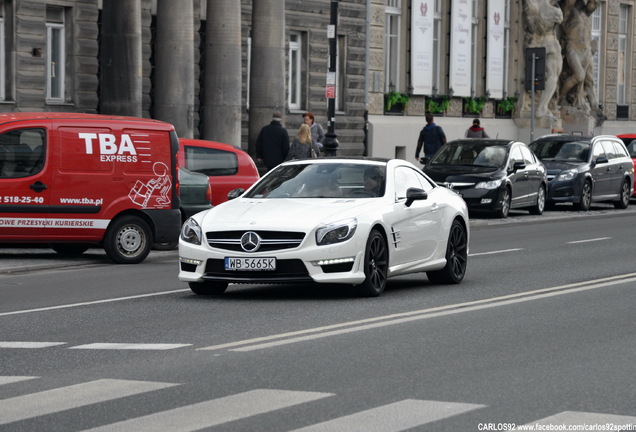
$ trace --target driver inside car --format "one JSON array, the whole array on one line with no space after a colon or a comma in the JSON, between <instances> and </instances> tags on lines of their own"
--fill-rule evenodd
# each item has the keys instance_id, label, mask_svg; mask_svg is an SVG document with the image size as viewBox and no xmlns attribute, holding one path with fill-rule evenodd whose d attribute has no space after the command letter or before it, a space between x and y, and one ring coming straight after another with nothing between
<instances>
[{"instance_id":1,"label":"driver inside car","mask_svg":"<svg viewBox=\"0 0 636 432\"><path fill-rule=\"evenodd\" d=\"M365 191L372 196L376 197L381 195L382 181L382 177L381 173L379 169L375 167L370 167L364 170L363 178Z\"/></svg>"}]
</instances>

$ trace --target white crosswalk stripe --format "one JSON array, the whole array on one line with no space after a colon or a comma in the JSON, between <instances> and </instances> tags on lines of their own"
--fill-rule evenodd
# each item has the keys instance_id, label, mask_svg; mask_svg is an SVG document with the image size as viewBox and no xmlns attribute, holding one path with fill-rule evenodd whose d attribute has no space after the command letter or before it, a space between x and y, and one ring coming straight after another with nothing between
<instances>
[{"instance_id":1,"label":"white crosswalk stripe","mask_svg":"<svg viewBox=\"0 0 636 432\"><path fill-rule=\"evenodd\" d=\"M541 419L526 425L557 425L580 426L582 431L588 425L604 425L611 424L615 426L623 426L625 430L636 430L636 416L626 416L611 414L583 412L565 411L558 414ZM621 430L619 427L607 430ZM631 426L633 429L627 429L626 426Z\"/></svg>"},{"instance_id":2,"label":"white crosswalk stripe","mask_svg":"<svg viewBox=\"0 0 636 432\"><path fill-rule=\"evenodd\" d=\"M80 345L71 347L68 349L82 349L105 350L169 350L193 345L191 344L167 344L135 343L92 343L90 344Z\"/></svg>"},{"instance_id":3,"label":"white crosswalk stripe","mask_svg":"<svg viewBox=\"0 0 636 432\"><path fill-rule=\"evenodd\" d=\"M33 349L46 348L54 346L65 345L65 342L31 342L9 341L0 341L0 348L21 349Z\"/></svg>"},{"instance_id":4,"label":"white crosswalk stripe","mask_svg":"<svg viewBox=\"0 0 636 432\"><path fill-rule=\"evenodd\" d=\"M0 376L0 385L14 383L29 380L39 378L35 376Z\"/></svg>"},{"instance_id":5,"label":"white crosswalk stripe","mask_svg":"<svg viewBox=\"0 0 636 432\"><path fill-rule=\"evenodd\" d=\"M7 399L0 400L0 425L28 419L47 414L55 413L88 405L179 385L171 383L137 381L131 380L102 379L89 382Z\"/></svg>"},{"instance_id":6,"label":"white crosswalk stripe","mask_svg":"<svg viewBox=\"0 0 636 432\"><path fill-rule=\"evenodd\" d=\"M195 404L133 419L91 429L90 432L118 432L122 431L151 432L159 431L166 432L185 432L194 431L268 412L324 398L333 395L328 393L260 389Z\"/></svg>"},{"instance_id":7,"label":"white crosswalk stripe","mask_svg":"<svg viewBox=\"0 0 636 432\"><path fill-rule=\"evenodd\" d=\"M299 429L293 432L396 432L403 431L484 407L486 406L481 405L423 400L405 400L382 406Z\"/></svg>"}]
</instances>

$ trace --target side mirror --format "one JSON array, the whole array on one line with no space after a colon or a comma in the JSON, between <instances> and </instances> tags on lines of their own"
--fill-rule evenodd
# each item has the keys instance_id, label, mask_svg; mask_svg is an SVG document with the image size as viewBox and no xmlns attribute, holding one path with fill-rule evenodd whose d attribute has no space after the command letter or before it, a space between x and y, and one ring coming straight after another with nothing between
<instances>
[{"instance_id":1,"label":"side mirror","mask_svg":"<svg viewBox=\"0 0 636 432\"><path fill-rule=\"evenodd\" d=\"M601 164L610 162L606 156L599 156L595 161L596 164Z\"/></svg>"},{"instance_id":2,"label":"side mirror","mask_svg":"<svg viewBox=\"0 0 636 432\"><path fill-rule=\"evenodd\" d=\"M245 191L245 189L241 188L237 188L230 191L227 196L229 201L236 198L242 195Z\"/></svg>"},{"instance_id":3,"label":"side mirror","mask_svg":"<svg viewBox=\"0 0 636 432\"><path fill-rule=\"evenodd\" d=\"M409 188L407 191L406 195L407 201L406 199L405 206L410 207L414 201L421 200L425 200L428 198L428 194L424 190L417 188Z\"/></svg>"},{"instance_id":4,"label":"side mirror","mask_svg":"<svg viewBox=\"0 0 636 432\"><path fill-rule=\"evenodd\" d=\"M513 164L513 172L516 171L527 168L525 162L521 161L518 161Z\"/></svg>"}]
</instances>

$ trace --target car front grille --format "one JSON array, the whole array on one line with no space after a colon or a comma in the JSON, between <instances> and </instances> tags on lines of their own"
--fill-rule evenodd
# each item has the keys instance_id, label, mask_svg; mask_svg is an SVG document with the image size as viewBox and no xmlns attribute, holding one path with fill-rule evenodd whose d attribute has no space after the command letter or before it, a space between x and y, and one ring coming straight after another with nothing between
<instances>
[{"instance_id":1,"label":"car front grille","mask_svg":"<svg viewBox=\"0 0 636 432\"><path fill-rule=\"evenodd\" d=\"M210 247L232 251L247 252L264 252L295 248L299 246L305 237L305 233L299 232L271 231L222 231L218 232L206 232L207 241ZM241 242L242 237L249 232L255 233L260 239L258 248L251 250L242 249Z\"/></svg>"}]
</instances>

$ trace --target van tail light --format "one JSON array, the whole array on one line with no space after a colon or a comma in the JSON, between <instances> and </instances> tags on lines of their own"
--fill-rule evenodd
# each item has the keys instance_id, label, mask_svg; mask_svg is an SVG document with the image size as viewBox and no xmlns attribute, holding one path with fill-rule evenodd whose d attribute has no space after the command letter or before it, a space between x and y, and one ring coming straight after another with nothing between
<instances>
[{"instance_id":1,"label":"van tail light","mask_svg":"<svg viewBox=\"0 0 636 432\"><path fill-rule=\"evenodd\" d=\"M177 175L175 179L174 180L176 186L175 187L177 196L181 197L180 196L180 189L179 172L179 168L177 165L176 169Z\"/></svg>"},{"instance_id":2,"label":"van tail light","mask_svg":"<svg viewBox=\"0 0 636 432\"><path fill-rule=\"evenodd\" d=\"M210 185L208 183L208 187L206 193L206 199L211 205L212 201L212 190Z\"/></svg>"}]
</instances>

